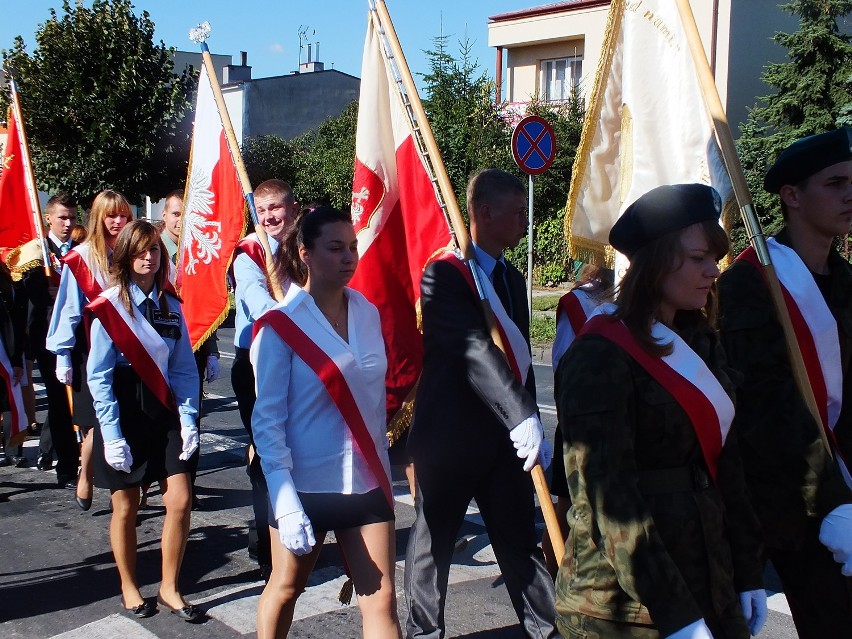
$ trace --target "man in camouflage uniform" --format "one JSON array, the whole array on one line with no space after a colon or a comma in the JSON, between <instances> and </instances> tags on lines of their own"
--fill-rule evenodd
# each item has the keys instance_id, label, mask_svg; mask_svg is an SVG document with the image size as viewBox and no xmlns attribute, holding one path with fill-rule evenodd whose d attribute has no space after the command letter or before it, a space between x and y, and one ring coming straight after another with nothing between
<instances>
[{"instance_id":1,"label":"man in camouflage uniform","mask_svg":"<svg viewBox=\"0 0 852 639\"><path fill-rule=\"evenodd\" d=\"M719 278L720 328L730 364L745 376L737 392L735 427L742 446L746 478L762 528L768 556L780 576L800 638L848 636L852 629L852 512L852 492L843 477L842 460L852 463L852 375L848 375L852 346L852 269L833 247L835 236L848 234L852 220L852 139L849 128L801 139L783 151L765 176L765 189L779 194L786 227L770 242L770 253L783 285L782 266L786 255L799 269L789 283L811 295L816 304L801 304L790 310L793 317L800 307L825 305L826 327L836 350L839 337L839 362L822 361L823 368L832 365L838 393L843 405L832 431L826 427L836 458L821 443L820 425L809 411L793 379L782 328L778 322L763 274L746 252ZM800 338L804 355L809 346ZM822 409L827 404L823 391Z\"/></svg>"}]
</instances>

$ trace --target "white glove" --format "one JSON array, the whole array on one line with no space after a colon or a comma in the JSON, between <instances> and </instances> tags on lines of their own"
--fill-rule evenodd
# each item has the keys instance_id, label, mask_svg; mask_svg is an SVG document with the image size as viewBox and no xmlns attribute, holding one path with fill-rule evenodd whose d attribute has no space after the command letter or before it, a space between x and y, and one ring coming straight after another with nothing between
<instances>
[{"instance_id":1,"label":"white glove","mask_svg":"<svg viewBox=\"0 0 852 639\"><path fill-rule=\"evenodd\" d=\"M665 637L665 639L713 639L711 634L703 619L703 618Z\"/></svg>"},{"instance_id":2,"label":"white glove","mask_svg":"<svg viewBox=\"0 0 852 639\"><path fill-rule=\"evenodd\" d=\"M844 504L834 509L824 518L820 528L819 541L832 552L835 561L842 565L841 572L844 576L852 576L852 504Z\"/></svg>"},{"instance_id":3,"label":"white glove","mask_svg":"<svg viewBox=\"0 0 852 639\"><path fill-rule=\"evenodd\" d=\"M56 377L61 384L68 385L72 385L72 367L57 365L55 371Z\"/></svg>"},{"instance_id":4,"label":"white glove","mask_svg":"<svg viewBox=\"0 0 852 639\"><path fill-rule=\"evenodd\" d=\"M207 360L205 374L205 382L214 382L220 375L220 367L218 359L215 355L208 355Z\"/></svg>"},{"instance_id":5,"label":"white glove","mask_svg":"<svg viewBox=\"0 0 852 639\"><path fill-rule=\"evenodd\" d=\"M757 635L762 628L767 618L768 613L767 606L767 598L765 590L760 589L758 590L746 591L739 593L740 602L747 625L752 636Z\"/></svg>"},{"instance_id":6,"label":"white glove","mask_svg":"<svg viewBox=\"0 0 852 639\"><path fill-rule=\"evenodd\" d=\"M200 442L198 429L195 424L193 418L181 416L181 429L182 451L178 458L186 462L198 448Z\"/></svg>"},{"instance_id":7,"label":"white glove","mask_svg":"<svg viewBox=\"0 0 852 639\"><path fill-rule=\"evenodd\" d=\"M540 450L539 455L539 462L541 465L543 470L546 470L552 462L553 454L553 448L547 439L543 439Z\"/></svg>"},{"instance_id":8,"label":"white glove","mask_svg":"<svg viewBox=\"0 0 852 639\"><path fill-rule=\"evenodd\" d=\"M518 458L525 459L523 467L525 471L529 472L537 462L543 438L543 429L540 420L536 414L533 414L510 431L510 437L516 449Z\"/></svg>"},{"instance_id":9,"label":"white glove","mask_svg":"<svg viewBox=\"0 0 852 639\"><path fill-rule=\"evenodd\" d=\"M283 469L266 475L269 493L273 508L273 513L278 525L279 538L283 546L295 555L300 556L309 553L316 544L316 540L311 523L304 511L289 470Z\"/></svg>"},{"instance_id":10,"label":"white glove","mask_svg":"<svg viewBox=\"0 0 852 639\"><path fill-rule=\"evenodd\" d=\"M124 438L117 439L104 442L104 453L105 459L109 466L119 471L130 473L133 460L131 451L129 446Z\"/></svg>"}]
</instances>

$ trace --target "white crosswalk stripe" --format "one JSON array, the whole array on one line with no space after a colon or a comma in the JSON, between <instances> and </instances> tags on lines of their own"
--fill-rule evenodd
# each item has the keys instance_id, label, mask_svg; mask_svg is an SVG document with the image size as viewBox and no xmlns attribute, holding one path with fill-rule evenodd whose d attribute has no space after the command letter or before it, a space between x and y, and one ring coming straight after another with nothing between
<instances>
[{"instance_id":1,"label":"white crosswalk stripe","mask_svg":"<svg viewBox=\"0 0 852 639\"><path fill-rule=\"evenodd\" d=\"M157 635L152 633L140 624L120 614L113 614L101 619L52 637L51 639L114 639L118 636L122 639L158 639Z\"/></svg>"}]
</instances>

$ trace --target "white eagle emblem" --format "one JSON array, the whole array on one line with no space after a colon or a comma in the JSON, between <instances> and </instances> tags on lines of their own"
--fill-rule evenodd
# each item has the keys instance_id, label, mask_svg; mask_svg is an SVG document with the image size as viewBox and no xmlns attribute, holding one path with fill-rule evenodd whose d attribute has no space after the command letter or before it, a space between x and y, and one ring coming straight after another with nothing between
<instances>
[{"instance_id":1,"label":"white eagle emblem","mask_svg":"<svg viewBox=\"0 0 852 639\"><path fill-rule=\"evenodd\" d=\"M366 186L362 186L358 193L352 192L351 209L351 215L353 224L356 225L359 223L364 212L364 203L370 198L370 192Z\"/></svg>"},{"instance_id":2,"label":"white eagle emblem","mask_svg":"<svg viewBox=\"0 0 852 639\"><path fill-rule=\"evenodd\" d=\"M221 229L221 222L211 219L214 215L212 208L214 201L214 194L209 188L212 176L196 165L192 168L184 214L181 224L183 250L186 256L184 269L187 275L195 274L195 268L198 263L210 264L213 259L218 259L222 243L220 235Z\"/></svg>"}]
</instances>

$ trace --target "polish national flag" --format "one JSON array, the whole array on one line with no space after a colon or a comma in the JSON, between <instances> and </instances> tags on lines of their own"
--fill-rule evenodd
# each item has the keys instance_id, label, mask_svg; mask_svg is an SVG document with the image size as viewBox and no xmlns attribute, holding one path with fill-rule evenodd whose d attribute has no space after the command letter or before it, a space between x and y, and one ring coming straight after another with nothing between
<instances>
[{"instance_id":1,"label":"polish national flag","mask_svg":"<svg viewBox=\"0 0 852 639\"><path fill-rule=\"evenodd\" d=\"M363 56L352 202L352 216L359 243L360 263L350 285L360 291L379 309L388 357L387 385L387 410L391 440L402 431L391 423L411 394L422 368L422 336L418 328L421 276L427 262L451 243L449 227L420 156L398 92L394 87L381 48L380 35L369 20Z\"/></svg>"},{"instance_id":2,"label":"polish national flag","mask_svg":"<svg viewBox=\"0 0 852 639\"><path fill-rule=\"evenodd\" d=\"M28 190L23 137L20 124L15 116L14 110L10 107L8 111L8 132L2 159L2 174L0 174L0 245L3 256L10 250L20 246L38 236L34 224L35 216Z\"/></svg>"},{"instance_id":3,"label":"polish national flag","mask_svg":"<svg viewBox=\"0 0 852 639\"><path fill-rule=\"evenodd\" d=\"M27 168L25 164L25 137L22 123L18 121L15 109L9 108L8 115L8 133L2 157L2 174L0 178L0 248L1 257L5 260L8 252L37 237L34 213L27 183ZM10 318L6 312L5 325L0 342L0 379L6 390L11 412L11 429L7 449L21 445L26 438L28 424L20 384L14 381L14 370L9 357L15 347Z\"/></svg>"},{"instance_id":4,"label":"polish national flag","mask_svg":"<svg viewBox=\"0 0 852 639\"><path fill-rule=\"evenodd\" d=\"M193 350L197 349L227 316L229 305L226 276L236 244L244 232L245 225L244 198L235 166L230 154L221 119L217 109L210 77L203 65L199 78L193 136L182 220L176 286L183 300L183 306Z\"/></svg>"}]
</instances>

